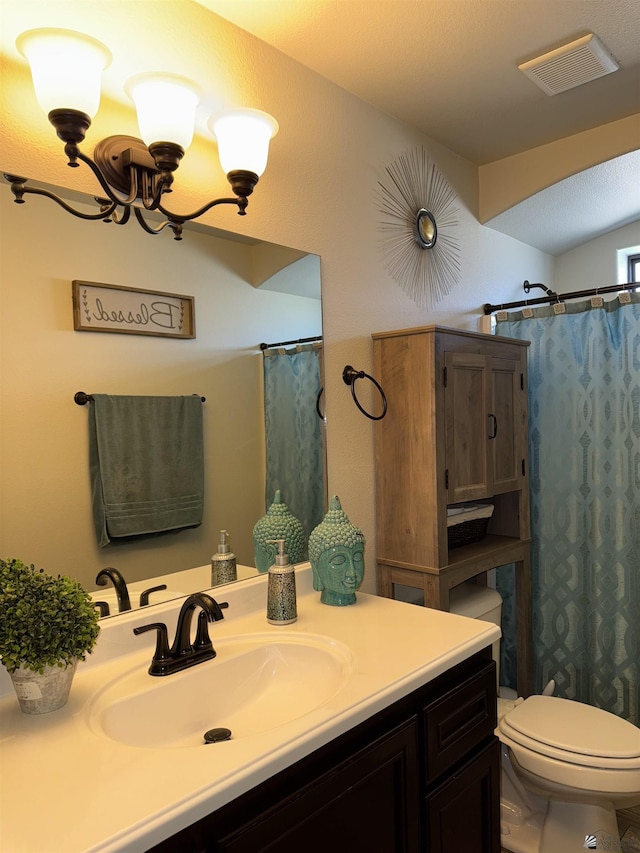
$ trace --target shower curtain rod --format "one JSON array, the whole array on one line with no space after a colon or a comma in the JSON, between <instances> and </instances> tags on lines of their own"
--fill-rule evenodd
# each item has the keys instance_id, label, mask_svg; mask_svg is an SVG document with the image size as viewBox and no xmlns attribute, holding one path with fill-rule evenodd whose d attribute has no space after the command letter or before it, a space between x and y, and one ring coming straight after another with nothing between
<instances>
[{"instance_id":1,"label":"shower curtain rod","mask_svg":"<svg viewBox=\"0 0 640 853\"><path fill-rule=\"evenodd\" d=\"M522 286L527 294L531 288L538 287L546 291L546 296L537 298L493 305L489 303L485 304L483 309L485 316L497 311L564 301L575 298L583 298L627 290L640 289L640 283L629 282L621 284L559 294L552 291L544 285L539 283L531 284L526 280Z\"/></svg>"},{"instance_id":2,"label":"shower curtain rod","mask_svg":"<svg viewBox=\"0 0 640 853\"><path fill-rule=\"evenodd\" d=\"M270 348L295 344L300 344L321 341L323 336L320 336L301 338L295 340L291 340L271 343L260 343L259 347L263 351Z\"/></svg>"}]
</instances>

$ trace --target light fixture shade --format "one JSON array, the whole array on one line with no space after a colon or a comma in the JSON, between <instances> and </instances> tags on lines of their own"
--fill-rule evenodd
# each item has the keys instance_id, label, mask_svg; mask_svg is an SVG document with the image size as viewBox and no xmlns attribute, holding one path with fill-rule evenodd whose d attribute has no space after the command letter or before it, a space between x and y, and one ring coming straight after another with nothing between
<instances>
[{"instance_id":1,"label":"light fixture shade","mask_svg":"<svg viewBox=\"0 0 640 853\"><path fill-rule=\"evenodd\" d=\"M105 46L93 38L71 30L51 28L28 30L21 34L16 41L16 47L30 63L35 92L39 104L47 115L53 110L66 109L78 110L93 118L99 107L102 70L111 63L111 54Z\"/></svg>"},{"instance_id":2,"label":"light fixture shade","mask_svg":"<svg viewBox=\"0 0 640 853\"><path fill-rule=\"evenodd\" d=\"M266 168L268 157L269 141L277 134L279 127L277 121L265 112L253 109L240 109L221 116L212 118L209 122L209 127L216 137L220 162L223 170L226 174L238 170L253 172L260 178Z\"/></svg>"},{"instance_id":3,"label":"light fixture shade","mask_svg":"<svg viewBox=\"0 0 640 853\"><path fill-rule=\"evenodd\" d=\"M200 93L196 85L189 80L180 76L169 74L149 73L134 76L125 85L126 91L135 103L141 137L147 146L160 142L170 142L180 145L185 151L190 145L193 138L195 123L195 114L200 98Z\"/></svg>"}]
</instances>

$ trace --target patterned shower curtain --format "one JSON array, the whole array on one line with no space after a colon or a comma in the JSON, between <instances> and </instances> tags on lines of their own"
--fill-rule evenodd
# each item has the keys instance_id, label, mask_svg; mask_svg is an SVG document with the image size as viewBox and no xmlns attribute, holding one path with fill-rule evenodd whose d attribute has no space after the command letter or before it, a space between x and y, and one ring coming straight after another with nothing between
<instances>
[{"instance_id":1,"label":"patterned shower curtain","mask_svg":"<svg viewBox=\"0 0 640 853\"><path fill-rule=\"evenodd\" d=\"M324 421L318 413L320 392L322 388L322 347L311 344L288 349L280 348L264 350L264 392L266 447L266 508L270 507L277 488L292 514L301 521L307 537L313 528L321 522L325 511L324 458Z\"/></svg>"},{"instance_id":2,"label":"patterned shower curtain","mask_svg":"<svg viewBox=\"0 0 640 853\"><path fill-rule=\"evenodd\" d=\"M564 305L564 314L554 306L510 313L496 324L496 334L529 340L529 405L533 591L532 595L534 687L539 692L552 677L557 682L556 694L599 707L639 724L640 691L640 294L634 293L593 308L596 300ZM506 599L502 663L512 687L515 680L512 567L498 570L497 587Z\"/></svg>"}]
</instances>

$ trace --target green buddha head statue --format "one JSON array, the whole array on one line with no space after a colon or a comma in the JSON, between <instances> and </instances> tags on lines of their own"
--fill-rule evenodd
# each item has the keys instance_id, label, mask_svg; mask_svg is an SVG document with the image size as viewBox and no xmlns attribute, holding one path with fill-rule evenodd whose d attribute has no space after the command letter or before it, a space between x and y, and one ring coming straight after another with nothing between
<instances>
[{"instance_id":1,"label":"green buddha head statue","mask_svg":"<svg viewBox=\"0 0 640 853\"><path fill-rule=\"evenodd\" d=\"M344 606L355 603L356 599L355 593L361 584L364 573L364 556L365 538L361 531L351 523L342 509L338 496L333 496L330 503L330 508L324 519L312 532L309 538L309 558L312 566L314 590L321 591L321 602L329 605Z\"/></svg>"}]
</instances>

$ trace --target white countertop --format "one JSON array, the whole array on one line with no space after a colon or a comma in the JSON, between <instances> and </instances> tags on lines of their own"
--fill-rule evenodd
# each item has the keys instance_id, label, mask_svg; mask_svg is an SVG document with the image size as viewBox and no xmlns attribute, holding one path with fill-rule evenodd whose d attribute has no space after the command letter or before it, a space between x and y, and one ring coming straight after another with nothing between
<instances>
[{"instance_id":1,"label":"white countertop","mask_svg":"<svg viewBox=\"0 0 640 853\"><path fill-rule=\"evenodd\" d=\"M40 717L21 713L4 669L0 679L0 849L4 853L79 853L83 851L143 851L227 803L498 639L500 630L492 624L361 593L350 607L324 606L312 588L310 566L297 567L298 619L292 626L270 626L266 621L266 575L213 591L218 601L229 601L224 620L210 626L211 641L248 633L300 632L328 636L351 649L353 670L345 685L322 707L277 729L222 743L175 749L140 748L122 745L90 730L85 717L87 704L98 689L133 662L149 663L155 644L155 631L135 638L132 627L154 621L166 621L172 640L179 603L161 604L104 621L95 652L77 670L68 706ZM216 658L198 666L214 668L223 651Z\"/></svg>"}]
</instances>

